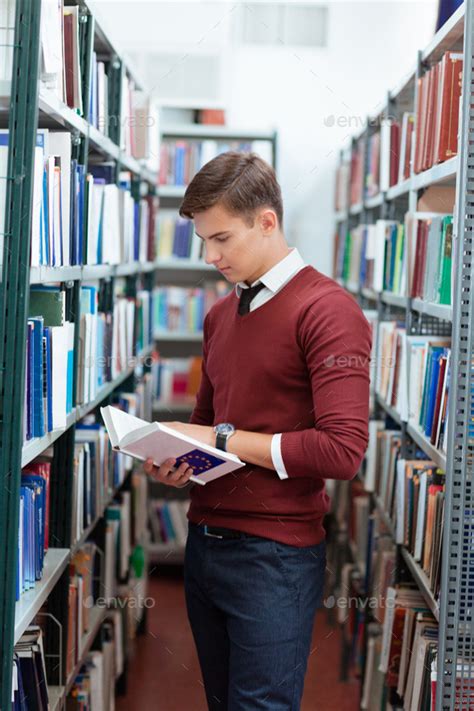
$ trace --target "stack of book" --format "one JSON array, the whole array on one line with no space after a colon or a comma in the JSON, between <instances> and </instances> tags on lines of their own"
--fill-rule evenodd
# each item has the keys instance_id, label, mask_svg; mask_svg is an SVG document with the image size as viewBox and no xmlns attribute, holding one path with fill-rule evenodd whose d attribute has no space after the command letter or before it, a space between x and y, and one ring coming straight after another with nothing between
<instances>
[{"instance_id":1,"label":"stack of book","mask_svg":"<svg viewBox=\"0 0 474 711\"><path fill-rule=\"evenodd\" d=\"M403 700L404 708L409 709L430 708L432 696L431 671L436 658L438 638L438 624L426 606L420 592L410 585L402 584L387 589L386 605L378 666L378 671L385 674L385 684L388 689L393 689Z\"/></svg>"},{"instance_id":2,"label":"stack of book","mask_svg":"<svg viewBox=\"0 0 474 711\"><path fill-rule=\"evenodd\" d=\"M373 224L360 224L346 233L345 238L339 239L336 244L335 275L345 283L359 287L365 287L380 292L384 290L403 295L406 293L406 258L405 225L396 221L379 219Z\"/></svg>"},{"instance_id":3,"label":"stack of book","mask_svg":"<svg viewBox=\"0 0 474 711\"><path fill-rule=\"evenodd\" d=\"M174 401L187 400L192 403L199 388L201 375L202 357L172 358L167 358L157 357L154 361L152 366L153 382L153 392L156 399L155 403L155 407L159 405L159 402L168 403Z\"/></svg>"},{"instance_id":4,"label":"stack of book","mask_svg":"<svg viewBox=\"0 0 474 711\"><path fill-rule=\"evenodd\" d=\"M23 429L25 440L41 436L57 428L66 426L67 415L72 411L73 404L72 400L74 371L74 344L75 324L65 319L66 307L66 292L58 287L42 287L33 287L30 293L28 326L26 347L25 394Z\"/></svg>"},{"instance_id":5,"label":"stack of book","mask_svg":"<svg viewBox=\"0 0 474 711\"><path fill-rule=\"evenodd\" d=\"M158 207L157 198L151 195L136 200L132 197L130 172L122 171L117 186L114 162L90 164L87 171L71 154L71 134L67 131L53 131L46 129L37 129L33 183L33 203L31 232L30 265L63 266L86 264L111 264L153 261L155 253L155 218ZM9 133L7 129L0 129L0 171L6 175ZM5 185L0 187L0 208L5 205Z\"/></svg>"},{"instance_id":6,"label":"stack of book","mask_svg":"<svg viewBox=\"0 0 474 711\"><path fill-rule=\"evenodd\" d=\"M94 43L86 41L88 33L83 27L93 21L89 15L82 16L79 6L65 6L60 2L48 7L42 14L41 33L41 80L44 87L55 94L58 99L72 109L105 135L111 137L129 156L150 161L157 170L158 142L157 112L126 71L122 73L120 90L121 106L114 105L113 81L112 72L116 71L111 61L102 61L101 56L94 49ZM6 28L15 25L10 16Z\"/></svg>"},{"instance_id":7,"label":"stack of book","mask_svg":"<svg viewBox=\"0 0 474 711\"><path fill-rule=\"evenodd\" d=\"M126 640L124 630L128 633L124 614L119 610L109 609L106 614L102 627L100 642L100 648L88 652L73 683L71 690L66 700L66 708L70 711L82 711L86 708L90 711L99 711L103 709L110 709L114 707L116 682L125 670Z\"/></svg>"},{"instance_id":8,"label":"stack of book","mask_svg":"<svg viewBox=\"0 0 474 711\"><path fill-rule=\"evenodd\" d=\"M154 292L154 323L158 333L162 332L179 331L197 333L202 331L205 316L214 303L228 292L228 283L220 280L201 288L191 288L171 286L167 287L155 287Z\"/></svg>"},{"instance_id":9,"label":"stack of book","mask_svg":"<svg viewBox=\"0 0 474 711\"><path fill-rule=\"evenodd\" d=\"M42 460L34 463L22 470L20 490L17 569L16 584L16 599L18 600L22 593L34 587L36 581L42 578L44 562L44 556L49 547L49 530L50 484L51 460L44 457Z\"/></svg>"},{"instance_id":10,"label":"stack of book","mask_svg":"<svg viewBox=\"0 0 474 711\"><path fill-rule=\"evenodd\" d=\"M227 151L254 152L258 154L269 163L272 163L270 141L216 140L209 140L175 139L165 138L161 144L159 181L161 185L180 186L187 186L196 173L208 162L218 155Z\"/></svg>"},{"instance_id":11,"label":"stack of book","mask_svg":"<svg viewBox=\"0 0 474 711\"><path fill-rule=\"evenodd\" d=\"M416 143L414 157L414 172L419 173L456 155L458 150L458 132L460 99L462 84L463 58L462 53L449 51L444 53L441 61L433 65L418 81L418 97L416 109Z\"/></svg>"},{"instance_id":12,"label":"stack of book","mask_svg":"<svg viewBox=\"0 0 474 711\"><path fill-rule=\"evenodd\" d=\"M85 542L73 555L69 564L68 615L67 649L66 654L66 673L68 678L81 656L83 638L90 627L90 612L96 598L100 593L99 586L96 579L99 563L98 547L92 542Z\"/></svg>"},{"instance_id":13,"label":"stack of book","mask_svg":"<svg viewBox=\"0 0 474 711\"><path fill-rule=\"evenodd\" d=\"M195 235L193 222L185 218L181 218L173 211L160 210L158 222L156 253L158 259L181 258L189 259L196 262L202 258L202 253L203 241Z\"/></svg>"},{"instance_id":14,"label":"stack of book","mask_svg":"<svg viewBox=\"0 0 474 711\"><path fill-rule=\"evenodd\" d=\"M407 397L407 350L406 333L404 325L395 321L380 321L378 332L378 357L375 389L377 394L398 413L401 419L406 421L408 408Z\"/></svg>"},{"instance_id":15,"label":"stack of book","mask_svg":"<svg viewBox=\"0 0 474 711\"><path fill-rule=\"evenodd\" d=\"M454 262L453 257L453 216L433 213L426 213L418 212L407 215L407 224L409 224L409 280L410 296L420 298L428 302L448 305L452 304L452 271Z\"/></svg>"},{"instance_id":16,"label":"stack of book","mask_svg":"<svg viewBox=\"0 0 474 711\"><path fill-rule=\"evenodd\" d=\"M450 340L431 336L410 336L408 340L407 352L409 373L408 394L408 422L418 430L437 448L442 452L446 452L447 423L449 406L450 364Z\"/></svg>"},{"instance_id":17,"label":"stack of book","mask_svg":"<svg viewBox=\"0 0 474 711\"><path fill-rule=\"evenodd\" d=\"M396 541L407 548L415 560L426 574L429 586L436 599L439 594L441 567L442 536L444 517L445 473L432 462L424 460L410 460L400 459L397 464L396 482Z\"/></svg>"},{"instance_id":18,"label":"stack of book","mask_svg":"<svg viewBox=\"0 0 474 711\"><path fill-rule=\"evenodd\" d=\"M43 632L40 626L32 624L27 629L14 647L12 674L12 702L11 707L12 711L20 711L26 708L37 709L50 709L48 687L46 675L46 665Z\"/></svg>"}]
</instances>

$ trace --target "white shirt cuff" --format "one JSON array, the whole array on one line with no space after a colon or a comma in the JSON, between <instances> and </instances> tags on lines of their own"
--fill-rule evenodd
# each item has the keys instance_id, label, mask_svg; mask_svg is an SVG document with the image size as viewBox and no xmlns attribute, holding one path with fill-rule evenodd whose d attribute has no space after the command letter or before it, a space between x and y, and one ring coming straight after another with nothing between
<instances>
[{"instance_id":1,"label":"white shirt cuff","mask_svg":"<svg viewBox=\"0 0 474 711\"><path fill-rule=\"evenodd\" d=\"M281 479L285 479L289 478L282 458L281 449L281 434L276 434L272 436L271 447L271 455L274 468Z\"/></svg>"}]
</instances>

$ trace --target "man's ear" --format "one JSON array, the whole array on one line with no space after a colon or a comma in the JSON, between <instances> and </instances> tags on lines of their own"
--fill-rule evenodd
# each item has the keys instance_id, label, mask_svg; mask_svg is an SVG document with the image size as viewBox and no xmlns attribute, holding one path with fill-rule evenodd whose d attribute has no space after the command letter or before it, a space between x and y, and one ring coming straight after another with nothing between
<instances>
[{"instance_id":1,"label":"man's ear","mask_svg":"<svg viewBox=\"0 0 474 711\"><path fill-rule=\"evenodd\" d=\"M265 235L273 233L277 226L277 216L273 209L267 208L260 213L259 218L259 224L263 234Z\"/></svg>"}]
</instances>

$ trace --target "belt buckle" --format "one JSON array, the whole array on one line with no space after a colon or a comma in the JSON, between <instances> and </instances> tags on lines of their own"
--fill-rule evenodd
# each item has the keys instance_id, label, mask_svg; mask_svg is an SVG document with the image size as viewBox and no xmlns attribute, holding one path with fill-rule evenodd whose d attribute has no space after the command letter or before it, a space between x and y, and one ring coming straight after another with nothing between
<instances>
[{"instance_id":1,"label":"belt buckle","mask_svg":"<svg viewBox=\"0 0 474 711\"><path fill-rule=\"evenodd\" d=\"M224 536L216 534L210 533L207 525L204 525L204 533L206 536L213 537L220 539L223 539L224 537Z\"/></svg>"}]
</instances>

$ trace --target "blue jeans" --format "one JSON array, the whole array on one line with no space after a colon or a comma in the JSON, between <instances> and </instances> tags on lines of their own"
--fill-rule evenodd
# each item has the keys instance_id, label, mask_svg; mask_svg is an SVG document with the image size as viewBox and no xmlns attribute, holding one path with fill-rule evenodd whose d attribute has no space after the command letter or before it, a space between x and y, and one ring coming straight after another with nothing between
<instances>
[{"instance_id":1,"label":"blue jeans","mask_svg":"<svg viewBox=\"0 0 474 711\"><path fill-rule=\"evenodd\" d=\"M201 528L190 523L185 552L184 578L187 609L201 668L209 711L299 711L316 610L322 601L326 558L326 543L300 548L255 536L237 539L218 539L206 536Z\"/></svg>"}]
</instances>

